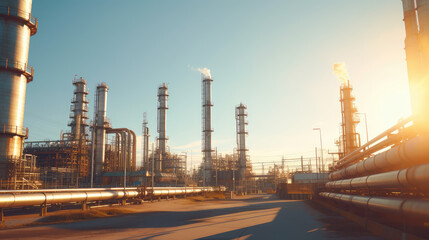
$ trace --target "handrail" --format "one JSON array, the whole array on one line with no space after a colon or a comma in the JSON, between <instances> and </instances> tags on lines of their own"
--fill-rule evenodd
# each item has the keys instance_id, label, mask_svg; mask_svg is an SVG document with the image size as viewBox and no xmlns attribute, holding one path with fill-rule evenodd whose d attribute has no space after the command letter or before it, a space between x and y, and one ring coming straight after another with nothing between
<instances>
[{"instance_id":1,"label":"handrail","mask_svg":"<svg viewBox=\"0 0 429 240\"><path fill-rule=\"evenodd\" d=\"M27 83L31 82L33 79L34 74L34 70L33 67L29 66L27 63L23 62L16 61L12 61L7 58L3 59L0 59L0 68L9 69L14 70L19 72L27 77Z\"/></svg>"},{"instance_id":2,"label":"handrail","mask_svg":"<svg viewBox=\"0 0 429 240\"><path fill-rule=\"evenodd\" d=\"M8 7L4 6L6 7L0 7L0 16L4 16L13 17L25 22L26 25L30 28L30 32L31 36L37 33L38 24L38 20L28 12L23 11L9 6Z\"/></svg>"},{"instance_id":3,"label":"handrail","mask_svg":"<svg viewBox=\"0 0 429 240\"><path fill-rule=\"evenodd\" d=\"M12 125L9 125L3 124L3 126L0 125L0 135L1 133L6 134L11 134L20 136L24 137L28 137L28 128L20 127Z\"/></svg>"}]
</instances>

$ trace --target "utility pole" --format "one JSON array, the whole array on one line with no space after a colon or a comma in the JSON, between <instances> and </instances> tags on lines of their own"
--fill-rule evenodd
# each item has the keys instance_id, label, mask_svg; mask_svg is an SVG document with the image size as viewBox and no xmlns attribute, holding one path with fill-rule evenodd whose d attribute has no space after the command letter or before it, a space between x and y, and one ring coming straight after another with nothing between
<instances>
[{"instance_id":1,"label":"utility pole","mask_svg":"<svg viewBox=\"0 0 429 240\"><path fill-rule=\"evenodd\" d=\"M151 167L151 185L153 189L154 185L154 143L152 143L152 159L151 164L152 162Z\"/></svg>"},{"instance_id":2,"label":"utility pole","mask_svg":"<svg viewBox=\"0 0 429 240\"><path fill-rule=\"evenodd\" d=\"M301 156L301 171L304 172L303 158L303 156Z\"/></svg>"}]
</instances>

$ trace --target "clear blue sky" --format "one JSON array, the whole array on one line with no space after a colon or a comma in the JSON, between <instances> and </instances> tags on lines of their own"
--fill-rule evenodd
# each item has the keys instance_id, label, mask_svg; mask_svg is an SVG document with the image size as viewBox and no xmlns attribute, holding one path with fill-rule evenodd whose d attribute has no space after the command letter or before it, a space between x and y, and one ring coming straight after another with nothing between
<instances>
[{"instance_id":1,"label":"clear blue sky","mask_svg":"<svg viewBox=\"0 0 429 240\"><path fill-rule=\"evenodd\" d=\"M193 151L194 166L200 160L201 118L201 87L200 74L191 69L201 67L211 68L213 79L213 142L219 153L229 153L236 147L234 109L241 101L248 106L249 135L248 142L251 160L255 162L280 160L282 156L312 156L319 143L318 133L313 131L313 126L322 128L324 148L336 151L334 140L338 138L340 121L339 82L332 73L332 64L343 61L348 67L359 111L367 113L370 138L374 136L410 114L410 108L404 48L404 31L401 0L333 0L327 1L313 0L293 1L279 0L257 1L248 0L186 1L150 1L78 0L68 1L34 0L32 14L39 19L38 33L31 38L29 64L35 68L35 79L27 87L25 126L30 128L30 140L59 139L61 129L68 130L67 124L73 90L72 81L75 74L86 78L90 92L90 107L92 111L93 95L97 83L106 82L110 88L108 95L108 115L114 127L127 127L141 135L142 112L147 112L152 138L156 135L157 87L163 82L168 83L170 92L167 129L172 152ZM365 139L364 124L359 124L359 130Z\"/></svg>"}]
</instances>

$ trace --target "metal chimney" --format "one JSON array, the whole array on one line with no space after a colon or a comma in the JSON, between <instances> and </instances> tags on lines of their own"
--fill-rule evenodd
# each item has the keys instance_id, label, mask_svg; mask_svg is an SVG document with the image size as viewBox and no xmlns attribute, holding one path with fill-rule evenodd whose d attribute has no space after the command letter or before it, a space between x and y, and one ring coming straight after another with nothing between
<instances>
[{"instance_id":1,"label":"metal chimney","mask_svg":"<svg viewBox=\"0 0 429 240\"><path fill-rule=\"evenodd\" d=\"M107 93L109 89L106 83L102 83L97 86L96 93L96 107L95 124L96 122L95 129L96 133L95 144L95 175L97 179L102 174L105 157L106 132L106 129L109 128L109 122L106 116L107 98Z\"/></svg>"},{"instance_id":2,"label":"metal chimney","mask_svg":"<svg viewBox=\"0 0 429 240\"><path fill-rule=\"evenodd\" d=\"M28 129L23 127L26 89L26 85L33 80L33 68L27 65L28 59L30 37L36 33L38 24L37 19L31 15L32 0L4 0L0 2L0 105L0 179L4 179L8 178L9 164L21 159L23 148L23 141L28 135Z\"/></svg>"},{"instance_id":3,"label":"metal chimney","mask_svg":"<svg viewBox=\"0 0 429 240\"><path fill-rule=\"evenodd\" d=\"M236 107L236 120L237 142L237 150L239 157L239 179L240 185L245 180L245 176L247 165L247 154L246 154L248 150L246 147L246 137L248 133L246 127L247 123L248 124L246 120L247 116L247 108L244 104L240 103L240 105Z\"/></svg>"},{"instance_id":4,"label":"metal chimney","mask_svg":"<svg viewBox=\"0 0 429 240\"><path fill-rule=\"evenodd\" d=\"M213 130L211 124L211 111L213 104L211 101L211 84L213 81L210 77L203 74L202 77L202 136L202 148L204 167L204 181L205 185L210 185L212 180L211 176L212 164L212 151L213 153L212 144L212 138L211 140Z\"/></svg>"},{"instance_id":5,"label":"metal chimney","mask_svg":"<svg viewBox=\"0 0 429 240\"><path fill-rule=\"evenodd\" d=\"M164 82L159 88L158 91L158 134L159 132L158 141L158 147L161 154L164 154L166 151L166 143L168 139L166 135L166 123L167 113L168 105L167 107L168 93L168 88Z\"/></svg>"}]
</instances>

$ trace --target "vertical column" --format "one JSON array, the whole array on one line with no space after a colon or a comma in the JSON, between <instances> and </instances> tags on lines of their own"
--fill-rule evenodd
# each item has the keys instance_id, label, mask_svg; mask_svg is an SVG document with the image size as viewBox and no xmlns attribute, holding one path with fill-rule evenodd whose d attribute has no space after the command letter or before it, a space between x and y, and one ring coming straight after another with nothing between
<instances>
[{"instance_id":1,"label":"vertical column","mask_svg":"<svg viewBox=\"0 0 429 240\"><path fill-rule=\"evenodd\" d=\"M168 105L167 107L168 93L168 88L164 82L159 88L158 91L158 131L159 135L158 139L159 149L161 155L164 155L166 151L166 143L168 139L166 135L166 123L167 113Z\"/></svg>"},{"instance_id":2,"label":"vertical column","mask_svg":"<svg viewBox=\"0 0 429 240\"><path fill-rule=\"evenodd\" d=\"M244 183L245 179L246 170L247 164L247 153L248 149L246 147L246 137L248 133L246 129L247 121L246 122L247 114L247 107L243 104L241 103L240 105L236 107L236 117L237 125L236 123L237 129L237 149L239 156L239 181L241 186Z\"/></svg>"},{"instance_id":3,"label":"vertical column","mask_svg":"<svg viewBox=\"0 0 429 240\"><path fill-rule=\"evenodd\" d=\"M96 127L95 150L95 175L97 180L99 180L101 176L103 170L103 166L105 159L106 130L109 124L109 123L106 117L107 101L107 93L109 88L106 83L102 83L97 86L96 95L96 111L95 120L96 124L95 129Z\"/></svg>"},{"instance_id":4,"label":"vertical column","mask_svg":"<svg viewBox=\"0 0 429 240\"><path fill-rule=\"evenodd\" d=\"M211 173L212 167L212 145L211 138L213 130L211 124L211 109L213 105L211 101L211 84L213 81L211 77L203 75L202 86L202 107L203 111L202 116L203 133L202 146L202 150L204 157L204 180L206 185L210 185L212 181Z\"/></svg>"},{"instance_id":5,"label":"vertical column","mask_svg":"<svg viewBox=\"0 0 429 240\"><path fill-rule=\"evenodd\" d=\"M28 132L23 126L26 90L27 83L33 80L33 68L27 65L28 59L30 37L37 32L37 19L31 16L32 0L8 0L0 2L0 104L0 179L10 179L15 162L20 160L22 156L23 141L27 136Z\"/></svg>"}]
</instances>

